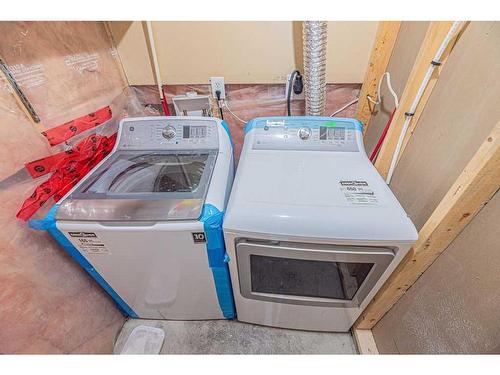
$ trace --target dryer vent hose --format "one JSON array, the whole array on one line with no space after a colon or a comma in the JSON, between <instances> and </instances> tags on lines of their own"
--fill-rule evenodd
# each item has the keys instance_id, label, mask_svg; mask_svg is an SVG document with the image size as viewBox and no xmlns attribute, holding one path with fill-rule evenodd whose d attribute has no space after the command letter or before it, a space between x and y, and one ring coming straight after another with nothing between
<instances>
[{"instance_id":1,"label":"dryer vent hose","mask_svg":"<svg viewBox=\"0 0 500 375\"><path fill-rule=\"evenodd\" d=\"M313 116L320 116L324 115L326 99L326 62L327 40L327 22L323 21L303 21L303 51L304 67L305 87L306 109L306 115Z\"/></svg>"}]
</instances>

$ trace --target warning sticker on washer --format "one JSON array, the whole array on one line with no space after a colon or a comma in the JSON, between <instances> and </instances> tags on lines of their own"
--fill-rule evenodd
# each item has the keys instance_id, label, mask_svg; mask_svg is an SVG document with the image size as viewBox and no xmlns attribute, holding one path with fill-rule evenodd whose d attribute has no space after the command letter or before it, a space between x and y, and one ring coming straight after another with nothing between
<instances>
[{"instance_id":1,"label":"warning sticker on washer","mask_svg":"<svg viewBox=\"0 0 500 375\"><path fill-rule=\"evenodd\" d=\"M90 254L109 254L109 250L99 238L96 233L92 232L67 232L72 238L72 243L81 251Z\"/></svg>"},{"instance_id":2,"label":"warning sticker on washer","mask_svg":"<svg viewBox=\"0 0 500 375\"><path fill-rule=\"evenodd\" d=\"M340 189L344 195L348 203L354 205L379 205L378 199L373 190L369 185L367 181L359 180L343 180L339 181Z\"/></svg>"}]
</instances>

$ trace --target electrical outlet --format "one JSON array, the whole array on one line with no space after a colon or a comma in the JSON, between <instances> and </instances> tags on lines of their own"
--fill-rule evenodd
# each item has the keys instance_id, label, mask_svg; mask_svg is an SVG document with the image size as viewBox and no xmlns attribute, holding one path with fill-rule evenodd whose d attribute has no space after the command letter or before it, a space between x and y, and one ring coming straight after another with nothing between
<instances>
[{"instance_id":1,"label":"electrical outlet","mask_svg":"<svg viewBox=\"0 0 500 375\"><path fill-rule=\"evenodd\" d=\"M224 99L226 98L225 91L224 77L210 77L211 90L213 98L217 98L216 91L220 91L220 99Z\"/></svg>"},{"instance_id":2,"label":"electrical outlet","mask_svg":"<svg viewBox=\"0 0 500 375\"><path fill-rule=\"evenodd\" d=\"M291 95L291 100L305 100L305 87L302 91L302 93L298 94L298 95L294 93L293 88L292 86ZM289 87L290 76L292 75L288 74L286 77L285 97L285 99L286 99Z\"/></svg>"}]
</instances>

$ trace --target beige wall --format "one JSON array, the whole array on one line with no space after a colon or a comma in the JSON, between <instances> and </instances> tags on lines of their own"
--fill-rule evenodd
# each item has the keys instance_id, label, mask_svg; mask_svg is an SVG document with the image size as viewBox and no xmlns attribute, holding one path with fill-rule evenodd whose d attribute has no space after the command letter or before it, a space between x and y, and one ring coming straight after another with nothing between
<instances>
[{"instance_id":1,"label":"beige wall","mask_svg":"<svg viewBox=\"0 0 500 375\"><path fill-rule=\"evenodd\" d=\"M496 195L490 202L372 330L380 352L421 353L500 353L500 333L498 319L500 308L500 296L498 285L500 271L499 232L498 217L500 213L500 194ZM500 107L497 100L500 95L500 82L497 77L500 66L500 22L471 22L451 53L415 130L403 154L392 179L391 188L417 227L421 228L500 118Z\"/></svg>"},{"instance_id":2,"label":"beige wall","mask_svg":"<svg viewBox=\"0 0 500 375\"><path fill-rule=\"evenodd\" d=\"M419 230L422 227L453 183L500 118L500 109L498 98L500 94L500 81L498 77L500 66L500 22L472 22L465 31L449 57L415 130L396 168L391 184L391 188Z\"/></svg>"},{"instance_id":3,"label":"beige wall","mask_svg":"<svg viewBox=\"0 0 500 375\"><path fill-rule=\"evenodd\" d=\"M373 332L379 352L386 354L392 353L411 354L500 354L500 326L499 322L500 296L498 285L500 270L500 261L498 219L500 215L500 193L497 193L447 249L374 328Z\"/></svg>"},{"instance_id":4,"label":"beige wall","mask_svg":"<svg viewBox=\"0 0 500 375\"><path fill-rule=\"evenodd\" d=\"M282 83L289 72L295 67L302 68L301 22L153 22L153 29L162 78L166 84L185 84L206 83L210 76L224 76L227 83ZM363 80L376 31L378 22L329 22L327 81L331 83L359 83ZM148 58L143 22L110 22L109 25L130 84L155 84Z\"/></svg>"}]
</instances>

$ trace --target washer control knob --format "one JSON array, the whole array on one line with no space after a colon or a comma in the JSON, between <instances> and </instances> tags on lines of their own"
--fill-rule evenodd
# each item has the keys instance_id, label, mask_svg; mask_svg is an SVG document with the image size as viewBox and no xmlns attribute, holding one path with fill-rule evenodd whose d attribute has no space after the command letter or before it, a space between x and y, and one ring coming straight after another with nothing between
<instances>
[{"instance_id":1,"label":"washer control knob","mask_svg":"<svg viewBox=\"0 0 500 375\"><path fill-rule=\"evenodd\" d=\"M301 140L306 140L310 138L311 134L311 129L308 127L303 127L298 130L298 135Z\"/></svg>"},{"instance_id":2,"label":"washer control knob","mask_svg":"<svg viewBox=\"0 0 500 375\"><path fill-rule=\"evenodd\" d=\"M162 136L167 139L169 140L174 138L176 134L175 128L174 127L169 125L164 129L162 131Z\"/></svg>"}]
</instances>

